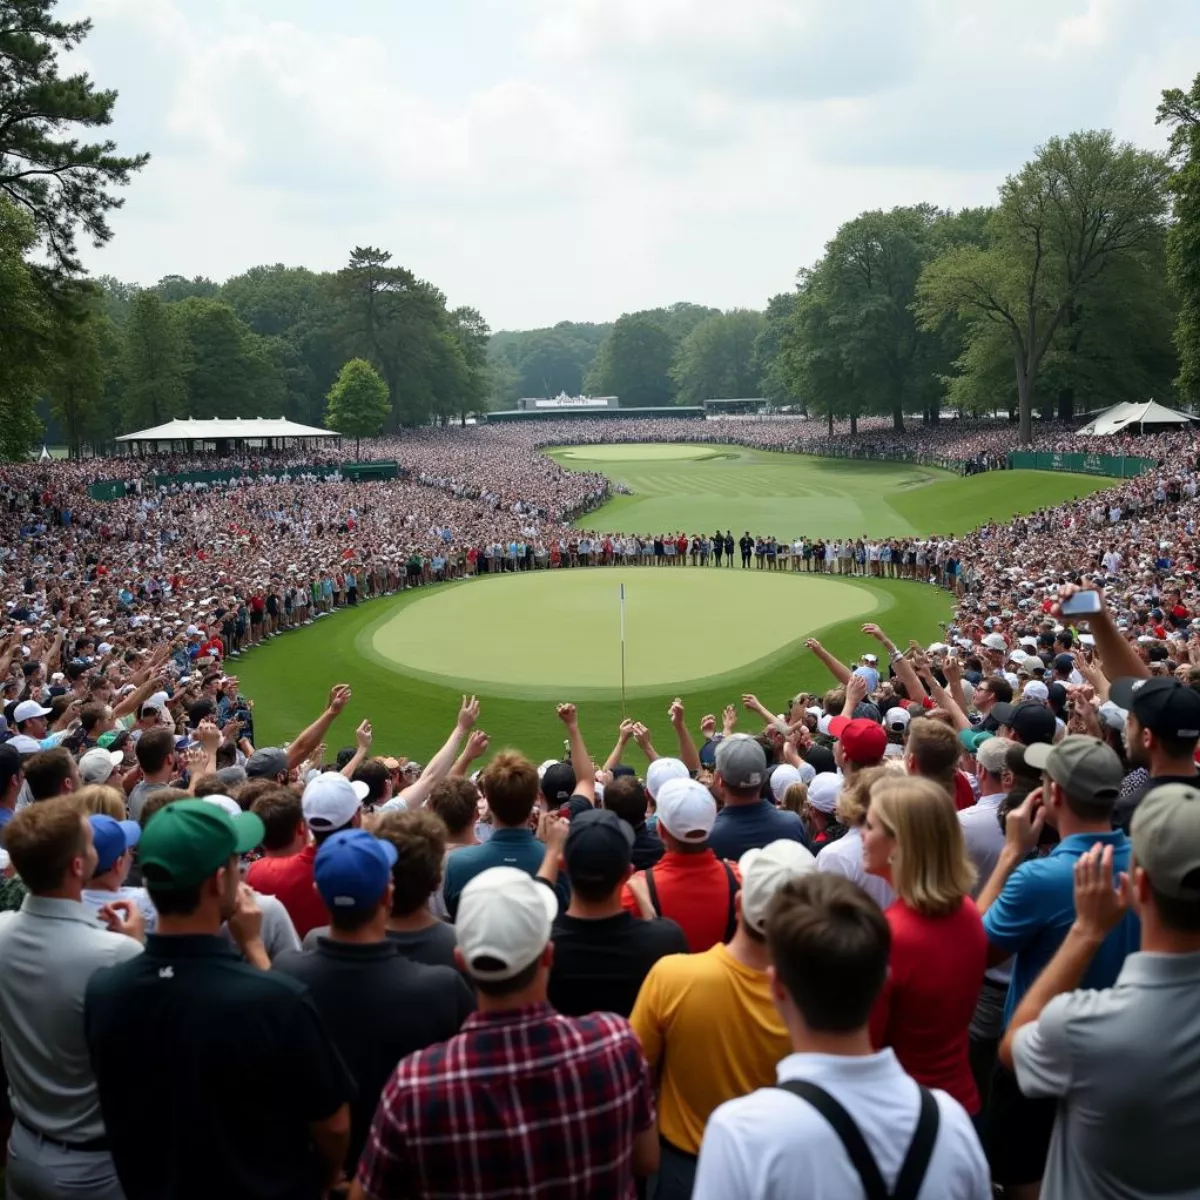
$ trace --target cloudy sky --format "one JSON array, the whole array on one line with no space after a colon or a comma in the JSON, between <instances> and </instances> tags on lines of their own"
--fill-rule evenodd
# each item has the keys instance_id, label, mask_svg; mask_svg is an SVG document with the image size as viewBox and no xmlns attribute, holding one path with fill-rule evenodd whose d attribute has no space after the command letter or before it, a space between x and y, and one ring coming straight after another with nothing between
<instances>
[{"instance_id":1,"label":"cloudy sky","mask_svg":"<svg viewBox=\"0 0 1200 1200\"><path fill-rule=\"evenodd\" d=\"M840 223L864 209L923 201L954 207L989 202L999 182L1051 134L1104 126L1141 145L1162 146L1153 113L1162 88L1188 85L1200 66L1200 5L1194 0L239 0L63 0L62 12L91 15L96 30L73 59L120 94L114 132L123 150L150 150L154 159L129 189L109 247L86 256L90 269L145 285L168 273L226 278L260 262L337 269L354 245L375 244L446 292L452 304L475 304L495 328L524 328L564 319L605 320L627 311L685 299L721 307L760 306L817 256Z\"/></svg>"}]
</instances>

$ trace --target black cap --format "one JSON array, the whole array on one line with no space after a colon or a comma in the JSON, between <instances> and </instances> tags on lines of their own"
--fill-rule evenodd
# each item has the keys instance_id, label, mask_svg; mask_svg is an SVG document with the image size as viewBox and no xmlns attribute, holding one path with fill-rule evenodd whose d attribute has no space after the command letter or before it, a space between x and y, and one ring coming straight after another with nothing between
<instances>
[{"instance_id":1,"label":"black cap","mask_svg":"<svg viewBox=\"0 0 1200 1200\"><path fill-rule=\"evenodd\" d=\"M831 749L825 746L814 744L804 754L804 760L816 770L817 774L828 773L836 773L838 769Z\"/></svg>"},{"instance_id":2,"label":"black cap","mask_svg":"<svg viewBox=\"0 0 1200 1200\"><path fill-rule=\"evenodd\" d=\"M1060 682L1052 682L1047 686L1048 696L1048 702L1051 708L1057 716L1061 716L1067 701L1067 692L1065 686Z\"/></svg>"},{"instance_id":3,"label":"black cap","mask_svg":"<svg viewBox=\"0 0 1200 1200\"><path fill-rule=\"evenodd\" d=\"M547 768L540 782L542 795L550 804L559 804L565 802L573 795L576 784L576 775L569 763L557 762Z\"/></svg>"},{"instance_id":4,"label":"black cap","mask_svg":"<svg viewBox=\"0 0 1200 1200\"><path fill-rule=\"evenodd\" d=\"M592 809L573 818L564 846L563 855L569 880L574 885L580 884L591 890L614 886L626 877L630 864L634 835L632 829L613 812L605 809Z\"/></svg>"},{"instance_id":5,"label":"black cap","mask_svg":"<svg viewBox=\"0 0 1200 1200\"><path fill-rule=\"evenodd\" d=\"M1110 690L1110 700L1119 707L1133 713L1138 722L1155 734L1182 739L1200 739L1200 693L1171 677L1132 678L1124 677L1113 681Z\"/></svg>"},{"instance_id":6,"label":"black cap","mask_svg":"<svg viewBox=\"0 0 1200 1200\"><path fill-rule=\"evenodd\" d=\"M1016 705L1005 703L996 704L989 715L993 717L999 725L1010 727L1023 745L1030 745L1041 742L1052 743L1057 729L1055 714L1048 708L1035 702L1024 702Z\"/></svg>"},{"instance_id":7,"label":"black cap","mask_svg":"<svg viewBox=\"0 0 1200 1200\"><path fill-rule=\"evenodd\" d=\"M1053 665L1056 670L1067 671L1069 672L1074 670L1074 660L1072 655L1065 653L1059 653L1054 660Z\"/></svg>"}]
</instances>

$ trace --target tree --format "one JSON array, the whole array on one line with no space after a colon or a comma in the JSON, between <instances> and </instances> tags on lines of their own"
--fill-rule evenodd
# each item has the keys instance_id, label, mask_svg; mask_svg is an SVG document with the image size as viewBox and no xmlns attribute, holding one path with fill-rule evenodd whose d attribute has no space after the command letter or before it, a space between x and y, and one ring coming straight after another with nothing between
<instances>
[{"instance_id":1,"label":"tree","mask_svg":"<svg viewBox=\"0 0 1200 1200\"><path fill-rule=\"evenodd\" d=\"M1178 388L1182 398L1194 408L1200 401L1200 78L1198 74L1187 94L1178 88L1165 91L1158 112L1158 121L1171 127L1170 158L1175 167L1168 184L1173 203L1173 223L1167 235L1166 250L1168 277L1179 301L1179 312L1174 336L1179 358Z\"/></svg>"},{"instance_id":2,"label":"tree","mask_svg":"<svg viewBox=\"0 0 1200 1200\"><path fill-rule=\"evenodd\" d=\"M662 406L673 403L674 384L670 374L675 345L668 331L654 319L638 315L624 315L616 322L610 335L601 346L586 382L587 390L594 395L617 395L626 407Z\"/></svg>"},{"instance_id":3,"label":"tree","mask_svg":"<svg viewBox=\"0 0 1200 1200\"><path fill-rule=\"evenodd\" d=\"M60 22L51 16L56 0L0 0L0 191L32 217L37 237L48 249L52 271L59 277L80 273L76 237L79 228L98 246L111 239L108 214L123 203L111 190L128 184L133 174L145 165L150 156L119 157L113 140L90 143L63 134L70 127L94 129L110 125L117 92L110 90L98 91L85 73L62 78L58 71L58 53L76 49L91 31L91 20Z\"/></svg>"},{"instance_id":4,"label":"tree","mask_svg":"<svg viewBox=\"0 0 1200 1200\"><path fill-rule=\"evenodd\" d=\"M759 374L754 364L756 342L765 325L763 314L749 310L734 310L729 313L708 317L695 326L679 345L670 374L678 387L677 402L687 405L700 405L707 399L728 399L753 397L757 392Z\"/></svg>"},{"instance_id":5,"label":"tree","mask_svg":"<svg viewBox=\"0 0 1200 1200\"><path fill-rule=\"evenodd\" d=\"M378 435L389 415L390 403L387 384L368 361L357 357L344 365L328 395L328 405L325 417L325 426L346 436L353 436L356 440L356 459L359 452L359 439Z\"/></svg>"},{"instance_id":6,"label":"tree","mask_svg":"<svg viewBox=\"0 0 1200 1200\"><path fill-rule=\"evenodd\" d=\"M478 310L470 307L458 307L449 314L449 331L460 350L466 373L457 395L454 410L464 425L467 415L479 412L487 408L491 387L491 370L488 359L488 346L490 339L490 328Z\"/></svg>"},{"instance_id":7,"label":"tree","mask_svg":"<svg viewBox=\"0 0 1200 1200\"><path fill-rule=\"evenodd\" d=\"M194 297L203 298L214 298L219 292L221 288L209 278L198 276L190 280L180 275L172 274L164 277L152 288L165 303L174 303Z\"/></svg>"},{"instance_id":8,"label":"tree","mask_svg":"<svg viewBox=\"0 0 1200 1200\"><path fill-rule=\"evenodd\" d=\"M122 369L126 384L126 428L133 430L157 426L182 415L187 396L187 345L173 313L153 291L140 291L132 299L126 331Z\"/></svg>"},{"instance_id":9,"label":"tree","mask_svg":"<svg viewBox=\"0 0 1200 1200\"><path fill-rule=\"evenodd\" d=\"M36 401L48 364L52 333L52 324L43 293L24 258L36 240L32 219L0 194L0 458L19 459L26 454L41 433L41 423L36 413Z\"/></svg>"},{"instance_id":10,"label":"tree","mask_svg":"<svg viewBox=\"0 0 1200 1200\"><path fill-rule=\"evenodd\" d=\"M986 325L999 324L1006 334L1015 368L1021 441L1028 444L1032 438L1032 418L1038 374L1060 328L1072 321L1072 311L1118 261L1147 255L1162 235L1168 170L1164 157L1115 142L1111 133L1103 130L1051 139L1018 174L1007 179L1000 192L1000 202L991 219L989 247L962 246L941 255L925 269L918 287L918 310L925 329L934 330L952 314L969 322L968 339L986 335Z\"/></svg>"},{"instance_id":11,"label":"tree","mask_svg":"<svg viewBox=\"0 0 1200 1200\"><path fill-rule=\"evenodd\" d=\"M784 342L794 319L797 297L794 291L773 296L768 302L763 325L756 339L752 361L752 369L758 380L758 392L773 405L778 407L795 405L802 399L791 392L784 348Z\"/></svg>"},{"instance_id":12,"label":"tree","mask_svg":"<svg viewBox=\"0 0 1200 1200\"><path fill-rule=\"evenodd\" d=\"M106 430L103 408L105 397L105 361L102 348L103 324L109 320L102 309L103 298L98 288L90 290L71 311L62 313L57 325L52 367L48 379L51 412L61 428L71 458L80 457L84 443L105 440Z\"/></svg>"}]
</instances>

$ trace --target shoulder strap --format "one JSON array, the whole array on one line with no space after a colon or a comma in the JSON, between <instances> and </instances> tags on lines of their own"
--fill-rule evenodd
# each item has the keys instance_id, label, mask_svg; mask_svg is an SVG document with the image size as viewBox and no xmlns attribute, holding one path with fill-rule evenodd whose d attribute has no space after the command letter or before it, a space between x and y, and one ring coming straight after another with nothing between
<instances>
[{"instance_id":1,"label":"shoulder strap","mask_svg":"<svg viewBox=\"0 0 1200 1200\"><path fill-rule=\"evenodd\" d=\"M896 1189L889 1193L876 1162L859 1129L850 1115L826 1090L808 1080L788 1080L776 1086L808 1102L824 1117L839 1138L863 1185L865 1200L916 1200L928 1169L938 1132L939 1116L936 1100L928 1089L920 1086L920 1112L916 1129L897 1178Z\"/></svg>"},{"instance_id":2,"label":"shoulder strap","mask_svg":"<svg viewBox=\"0 0 1200 1200\"><path fill-rule=\"evenodd\" d=\"M662 911L654 879L653 867L652 866L645 869L644 876L650 901L656 915L662 917Z\"/></svg>"},{"instance_id":3,"label":"shoulder strap","mask_svg":"<svg viewBox=\"0 0 1200 1200\"><path fill-rule=\"evenodd\" d=\"M731 940L736 932L737 922L737 916L735 898L741 887L730 864L722 859L722 865L725 871L728 885L728 897L727 920L723 941L727 943Z\"/></svg>"}]
</instances>

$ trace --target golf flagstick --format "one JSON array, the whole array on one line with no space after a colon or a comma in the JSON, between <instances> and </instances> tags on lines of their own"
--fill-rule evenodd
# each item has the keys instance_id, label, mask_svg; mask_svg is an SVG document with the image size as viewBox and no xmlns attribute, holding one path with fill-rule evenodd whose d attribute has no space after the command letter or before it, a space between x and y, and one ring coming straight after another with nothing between
<instances>
[{"instance_id":1,"label":"golf flagstick","mask_svg":"<svg viewBox=\"0 0 1200 1200\"><path fill-rule=\"evenodd\" d=\"M620 583L620 645L621 667L621 690L622 718L626 719L625 650L625 590L624 583Z\"/></svg>"}]
</instances>

